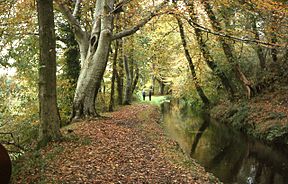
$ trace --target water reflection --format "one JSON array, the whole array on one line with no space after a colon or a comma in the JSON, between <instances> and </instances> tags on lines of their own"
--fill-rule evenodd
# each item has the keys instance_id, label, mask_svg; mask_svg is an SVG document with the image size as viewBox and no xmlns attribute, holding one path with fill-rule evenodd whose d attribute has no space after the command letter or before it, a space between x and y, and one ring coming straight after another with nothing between
<instances>
[{"instance_id":1,"label":"water reflection","mask_svg":"<svg viewBox=\"0 0 288 184\"><path fill-rule=\"evenodd\" d=\"M213 173L225 183L240 183L281 184L288 184L288 160L286 155L279 151L273 149L259 142L245 136L239 132L232 129L224 125L210 120L209 114L198 114L189 110L190 108L184 105L170 105L170 103L163 103L161 106L162 117L165 129L171 137L177 141L185 153L195 159L209 171Z\"/></svg>"}]
</instances>

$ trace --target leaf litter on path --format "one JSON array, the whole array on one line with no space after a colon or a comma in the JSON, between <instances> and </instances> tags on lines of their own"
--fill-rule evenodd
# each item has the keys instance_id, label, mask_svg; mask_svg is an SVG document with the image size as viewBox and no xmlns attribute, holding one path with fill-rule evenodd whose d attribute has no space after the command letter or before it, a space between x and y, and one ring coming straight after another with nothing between
<instances>
[{"instance_id":1,"label":"leaf litter on path","mask_svg":"<svg viewBox=\"0 0 288 184\"><path fill-rule=\"evenodd\" d=\"M18 175L14 180L18 183L39 183L40 181L50 183L136 183L219 183L215 177L208 173L194 161L187 158L177 149L177 144L165 136L159 123L159 113L156 107L145 104L136 104L122 107L117 111L109 114L110 118L105 118L97 120L78 122L69 126L73 131L68 132L66 127L62 131L66 138L63 142L51 144L42 150L41 154L42 158L48 160L43 169L33 168L35 171L23 171L22 176ZM57 152L54 156L49 159L46 156L61 146L61 151ZM28 172L33 172L35 176L24 175ZM190 164L184 164L188 159Z\"/></svg>"}]
</instances>

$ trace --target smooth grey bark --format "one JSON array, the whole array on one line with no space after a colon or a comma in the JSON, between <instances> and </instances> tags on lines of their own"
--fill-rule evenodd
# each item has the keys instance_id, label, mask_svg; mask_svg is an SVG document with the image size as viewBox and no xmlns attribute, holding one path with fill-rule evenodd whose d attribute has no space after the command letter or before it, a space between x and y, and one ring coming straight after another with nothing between
<instances>
[{"instance_id":1,"label":"smooth grey bark","mask_svg":"<svg viewBox=\"0 0 288 184\"><path fill-rule=\"evenodd\" d=\"M124 49L123 52L122 50L123 54L124 65L126 77L126 85L125 92L124 105L128 105L131 104L132 100L133 93L136 87L138 81L139 75L139 71L133 59L133 55L132 55L128 58L125 54ZM134 72L135 65L136 67L135 71ZM135 73L135 78L134 76Z\"/></svg>"},{"instance_id":2,"label":"smooth grey bark","mask_svg":"<svg viewBox=\"0 0 288 184\"><path fill-rule=\"evenodd\" d=\"M39 135L38 139L39 143L39 146L45 146L49 141L53 141L61 139L60 126L60 117L58 113L57 105L56 84L56 43L53 7L53 0L37 0L38 21L39 27L39 39L40 49L39 72L39 92L40 120Z\"/></svg>"},{"instance_id":3,"label":"smooth grey bark","mask_svg":"<svg viewBox=\"0 0 288 184\"><path fill-rule=\"evenodd\" d=\"M113 35L113 20L114 16L113 9L115 0L97 0L96 2L94 15L92 29L90 34L85 31L81 28L80 24L67 7L60 1L56 1L61 11L72 26L75 37L79 45L81 57L81 69L74 98L72 119L73 118L92 117L99 116L95 109L95 100L97 96L106 67L108 59L111 42L113 40L119 39L123 37L128 36L134 33L142 27L155 16L157 15L157 12L161 10L168 1L166 0L161 3L137 24L131 28L124 30ZM79 8L75 7L74 12L78 12Z\"/></svg>"},{"instance_id":4,"label":"smooth grey bark","mask_svg":"<svg viewBox=\"0 0 288 184\"><path fill-rule=\"evenodd\" d=\"M185 56L188 62L190 70L192 75L192 79L194 83L196 90L202 101L205 106L208 107L210 105L210 101L209 100L202 89L202 88L199 83L197 77L194 64L193 63L192 58L188 50L187 43L185 36L185 34L183 24L180 18L176 17L178 25L181 38L183 47L184 48Z\"/></svg>"},{"instance_id":5,"label":"smooth grey bark","mask_svg":"<svg viewBox=\"0 0 288 184\"><path fill-rule=\"evenodd\" d=\"M132 79L129 63L128 63L129 61L127 57L124 52L123 56L126 78L125 95L123 104L126 105L127 105L131 104L132 94Z\"/></svg>"},{"instance_id":6,"label":"smooth grey bark","mask_svg":"<svg viewBox=\"0 0 288 184\"><path fill-rule=\"evenodd\" d=\"M89 116L93 117L98 115L95 109L95 100L97 96L99 90L101 86L101 81L103 77L106 67L108 59L113 28L113 16L108 13L112 10L114 4L114 0L98 0L96 4L96 9L95 22L93 26L90 39L88 52L85 60L81 69L74 98L73 111L73 115L75 118L79 118L83 116L89 117Z\"/></svg>"},{"instance_id":7,"label":"smooth grey bark","mask_svg":"<svg viewBox=\"0 0 288 184\"><path fill-rule=\"evenodd\" d=\"M117 92L118 96L117 97L118 105L122 105L123 103L123 94L124 78L124 71L123 58L123 54L122 50L123 48L123 44L122 40L119 40L119 52L121 55L119 58L118 62L117 73L116 79L117 85Z\"/></svg>"},{"instance_id":8,"label":"smooth grey bark","mask_svg":"<svg viewBox=\"0 0 288 184\"><path fill-rule=\"evenodd\" d=\"M112 71L111 84L111 88L110 99L109 106L108 110L111 112L113 111L115 102L114 96L115 94L115 81L117 74L117 69L116 71L117 64L118 50L118 46L119 44L117 40L115 42L115 49L112 61Z\"/></svg>"},{"instance_id":9,"label":"smooth grey bark","mask_svg":"<svg viewBox=\"0 0 288 184\"><path fill-rule=\"evenodd\" d=\"M132 86L132 94L133 94L136 88L139 78L139 69L137 65L136 64L135 75Z\"/></svg>"},{"instance_id":10,"label":"smooth grey bark","mask_svg":"<svg viewBox=\"0 0 288 184\"><path fill-rule=\"evenodd\" d=\"M80 9L80 5L82 0L76 0L75 5L75 7L72 15L75 17L76 17Z\"/></svg>"},{"instance_id":11,"label":"smooth grey bark","mask_svg":"<svg viewBox=\"0 0 288 184\"><path fill-rule=\"evenodd\" d=\"M116 76L117 90L117 95L118 93L117 99L118 105L122 105L123 103L123 85L124 81L123 76L124 76L123 69L124 71L123 65L123 61L124 60L120 59L118 65L118 75Z\"/></svg>"}]
</instances>

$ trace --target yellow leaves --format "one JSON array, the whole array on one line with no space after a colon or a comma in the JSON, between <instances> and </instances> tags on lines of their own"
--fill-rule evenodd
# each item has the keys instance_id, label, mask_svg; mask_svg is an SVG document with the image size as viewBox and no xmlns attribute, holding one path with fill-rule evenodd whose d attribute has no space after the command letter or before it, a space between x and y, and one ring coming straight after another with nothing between
<instances>
[{"instance_id":1,"label":"yellow leaves","mask_svg":"<svg viewBox=\"0 0 288 184\"><path fill-rule=\"evenodd\" d=\"M5 35L22 35L29 32L34 32L34 30L36 26L36 8L35 1L33 0L24 0L22 1L12 1L9 3L5 4L1 4L0 9L1 10L2 10L0 14L1 20L1 28L2 28Z\"/></svg>"},{"instance_id":2,"label":"yellow leaves","mask_svg":"<svg viewBox=\"0 0 288 184\"><path fill-rule=\"evenodd\" d=\"M222 0L220 1L216 1L215 4L217 6L227 7L228 8L234 6L238 6L238 7L242 6L246 6L246 5L250 6L252 5L255 12L259 11L265 13L271 13L281 15L282 13L282 16L286 15L287 17L288 9L288 5L278 1L272 0L252 0L248 2L242 3L237 2L237 1L226 0Z\"/></svg>"},{"instance_id":3,"label":"yellow leaves","mask_svg":"<svg viewBox=\"0 0 288 184\"><path fill-rule=\"evenodd\" d=\"M270 11L281 11L286 9L287 12L287 5L282 4L284 3L274 1L272 0L251 0L251 2L255 4L260 10L267 11L267 10Z\"/></svg>"}]
</instances>

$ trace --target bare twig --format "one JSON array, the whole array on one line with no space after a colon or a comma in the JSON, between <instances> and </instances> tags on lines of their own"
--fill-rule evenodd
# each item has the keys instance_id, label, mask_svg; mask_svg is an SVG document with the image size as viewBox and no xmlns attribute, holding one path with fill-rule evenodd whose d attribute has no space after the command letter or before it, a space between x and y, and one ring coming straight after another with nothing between
<instances>
[{"instance_id":1,"label":"bare twig","mask_svg":"<svg viewBox=\"0 0 288 184\"><path fill-rule=\"evenodd\" d=\"M12 132L0 132L0 136L1 134L4 135L10 135L13 141L12 142L8 141L0 140L0 143L3 144L8 145L12 145L17 148L21 150L22 151L26 150L23 148L25 147L23 147L19 144L19 140L18 138L18 141L14 141L16 140L16 139L13 134ZM16 142L17 142L18 142L17 144Z\"/></svg>"}]
</instances>

